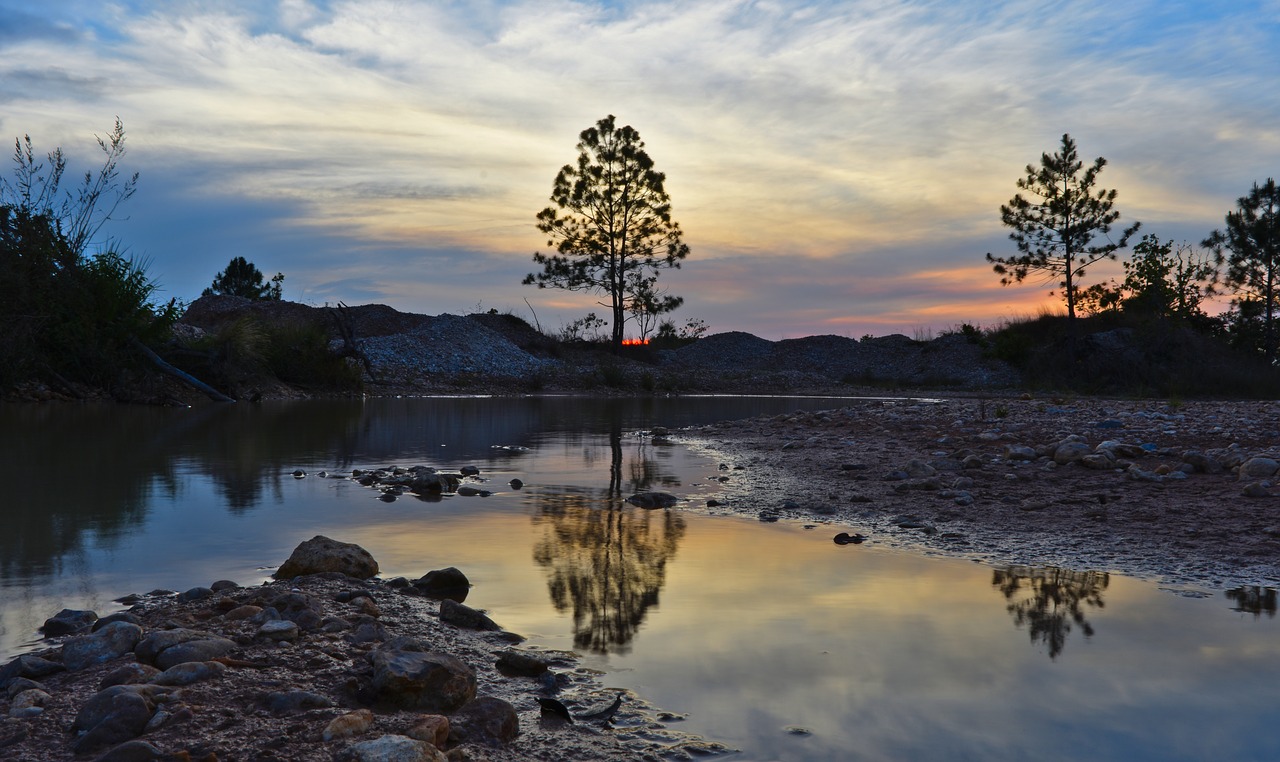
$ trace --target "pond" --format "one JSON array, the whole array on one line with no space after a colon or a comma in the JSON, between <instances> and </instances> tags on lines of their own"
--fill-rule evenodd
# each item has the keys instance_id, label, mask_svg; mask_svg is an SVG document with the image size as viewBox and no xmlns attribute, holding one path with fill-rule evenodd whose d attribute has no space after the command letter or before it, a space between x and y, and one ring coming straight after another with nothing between
<instances>
[{"instance_id":1,"label":"pond","mask_svg":"<svg viewBox=\"0 0 1280 762\"><path fill-rule=\"evenodd\" d=\"M6 491L0 540L0 659L34 647L39 623L63 607L113 611L112 598L162 587L180 590L225 578L256 585L303 540L320 533L370 549L388 578L457 565L475 584L467 600L536 646L577 651L610 687L630 690L683 719L671 726L739 749L724 760L1053 759L1280 759L1280 737L1273 731L1280 702L1280 646L1274 591L1258 588L1184 597L1141 581L1090 570L991 566L864 545L835 545L836 526L748 520L706 513L721 466L682 446L655 444L637 430L859 403L854 399L766 398L640 399L388 399L211 406L187 410L94 406L0 406L0 456L14 477ZM382 502L375 491L338 476L356 468L418 464L454 469L475 464L491 496ZM625 505L625 496L644 488L673 492L683 501L673 510L647 511Z\"/></svg>"}]
</instances>

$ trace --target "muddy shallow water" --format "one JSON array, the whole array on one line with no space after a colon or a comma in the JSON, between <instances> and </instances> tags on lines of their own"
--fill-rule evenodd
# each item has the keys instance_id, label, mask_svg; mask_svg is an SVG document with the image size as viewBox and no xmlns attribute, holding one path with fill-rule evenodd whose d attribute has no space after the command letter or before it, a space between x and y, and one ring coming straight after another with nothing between
<instances>
[{"instance_id":1,"label":"muddy shallow water","mask_svg":"<svg viewBox=\"0 0 1280 762\"><path fill-rule=\"evenodd\" d=\"M362 404L309 403L195 411L51 410L7 421L0 438L7 461L33 477L12 499L0 587L5 655L23 647L43 618L64 607L109 610L111 598L160 586L181 589L221 578L257 583L301 540L320 533L361 544L379 558L385 578L456 565L475 583L468 601L537 647L577 650L608 686L631 690L682 719L670 725L738 748L732 759L1161 759L1274 758L1280 751L1271 729L1280 694L1274 598L1183 583L1177 593L1094 566L1070 569L904 552L905 538L853 513L771 521L710 514L708 498L742 511L772 509L779 497L751 481L768 478L766 463L710 459L700 451L634 434L655 424L678 426L745 414L832 406L833 402L778 403L776 410L709 409L710 403L617 402L486 400L377 400ZM354 467L420 464L449 468L476 464L489 497L380 501L376 492L339 476ZM643 511L621 501L640 488L669 491L682 499L671 511ZM835 545L833 534L861 529L871 536L863 545ZM810 469L817 469L817 443L809 443Z\"/></svg>"}]
</instances>

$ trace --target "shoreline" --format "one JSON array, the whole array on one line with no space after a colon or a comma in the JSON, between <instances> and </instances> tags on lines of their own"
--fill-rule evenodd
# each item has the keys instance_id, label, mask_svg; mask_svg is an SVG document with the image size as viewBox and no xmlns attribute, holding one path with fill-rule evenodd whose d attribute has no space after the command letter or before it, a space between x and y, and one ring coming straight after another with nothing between
<instances>
[{"instance_id":1,"label":"shoreline","mask_svg":"<svg viewBox=\"0 0 1280 762\"><path fill-rule=\"evenodd\" d=\"M723 499L711 511L818 522L836 531L866 534L870 543L1003 565L1014 564L1114 572L1177 589L1280 585L1280 517L1275 517L1280 471L1265 473L1280 457L1280 404L1265 402L1193 402L1171 405L1159 401L948 398L933 403L920 400L872 400L828 411L722 423L682 430L675 438L724 464Z\"/></svg>"},{"instance_id":2,"label":"shoreline","mask_svg":"<svg viewBox=\"0 0 1280 762\"><path fill-rule=\"evenodd\" d=\"M480 612L420 593L406 580L363 579L324 571L242 588L225 580L179 594L163 590L132 597L128 611L102 618L105 626L47 638L45 648L26 652L0 666L0 759L208 762L233 759L305 762L316 759L381 760L389 748L415 748L413 759L463 762L576 759L616 762L710 755L726 751L722 745L666 728L665 714L634 694L609 689L570 652L520 646L524 638L501 629ZM470 694L446 706L428 706L414 689L392 694L394 683L380 676L381 664L420 657L453 663L458 671L472 674ZM542 711L538 698L558 699L577 719L571 723ZM623 704L602 721L583 716L621 695ZM166 661L173 647L208 649ZM154 643L182 641L165 651ZM121 647L121 637L138 643Z\"/></svg>"}]
</instances>

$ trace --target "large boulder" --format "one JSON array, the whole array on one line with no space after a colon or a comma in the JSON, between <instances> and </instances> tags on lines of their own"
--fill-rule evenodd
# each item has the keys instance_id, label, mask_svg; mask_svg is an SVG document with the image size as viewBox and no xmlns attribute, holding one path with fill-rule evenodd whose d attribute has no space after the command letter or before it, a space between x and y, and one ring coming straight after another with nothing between
<instances>
[{"instance_id":1,"label":"large boulder","mask_svg":"<svg viewBox=\"0 0 1280 762\"><path fill-rule=\"evenodd\" d=\"M366 550L355 544L339 542L324 536L317 536L300 544L285 563L275 572L274 577L283 579L303 575L327 572L339 572L358 579L366 579L377 575L380 571L377 562Z\"/></svg>"},{"instance_id":2,"label":"large boulder","mask_svg":"<svg viewBox=\"0 0 1280 762\"><path fill-rule=\"evenodd\" d=\"M475 698L477 687L475 671L455 657L442 653L386 648L375 651L371 656L374 672L372 684L379 701L399 707L434 712L452 712Z\"/></svg>"},{"instance_id":3,"label":"large boulder","mask_svg":"<svg viewBox=\"0 0 1280 762\"><path fill-rule=\"evenodd\" d=\"M143 636L143 629L139 625L123 621L116 621L91 634L72 638L63 645L62 652L63 663L68 670L75 671L106 662L123 655L132 652Z\"/></svg>"},{"instance_id":4,"label":"large boulder","mask_svg":"<svg viewBox=\"0 0 1280 762\"><path fill-rule=\"evenodd\" d=\"M72 634L88 630L98 618L94 611L64 609L45 621L40 630L47 637L55 637L63 635Z\"/></svg>"},{"instance_id":5,"label":"large boulder","mask_svg":"<svg viewBox=\"0 0 1280 762\"><path fill-rule=\"evenodd\" d=\"M78 712L70 730L77 735L73 747L77 754L83 754L105 746L112 746L141 736L155 711L155 688L150 686L117 685L98 692L88 699Z\"/></svg>"}]
</instances>

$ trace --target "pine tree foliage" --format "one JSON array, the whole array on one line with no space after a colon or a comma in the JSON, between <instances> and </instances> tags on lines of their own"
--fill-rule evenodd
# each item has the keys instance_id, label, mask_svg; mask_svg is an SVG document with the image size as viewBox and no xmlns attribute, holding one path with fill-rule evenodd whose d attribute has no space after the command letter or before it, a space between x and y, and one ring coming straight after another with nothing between
<instances>
[{"instance_id":1,"label":"pine tree foliage","mask_svg":"<svg viewBox=\"0 0 1280 762\"><path fill-rule=\"evenodd\" d=\"M1237 200L1237 210L1226 215L1224 230L1216 230L1204 241L1204 245L1214 250L1220 264L1225 263L1224 284L1239 295L1238 302L1247 302L1262 313L1264 352L1269 360L1275 360L1277 351L1275 321L1280 288L1280 189L1271 178L1260 186L1255 182L1249 194Z\"/></svg>"},{"instance_id":2,"label":"pine tree foliage","mask_svg":"<svg viewBox=\"0 0 1280 762\"><path fill-rule=\"evenodd\" d=\"M226 268L215 276L212 285L204 290L202 295L224 295L237 296L253 300L281 300L284 274L278 273L269 282L264 282L264 275L254 264L247 261L244 257L239 256L232 259Z\"/></svg>"},{"instance_id":3,"label":"pine tree foliage","mask_svg":"<svg viewBox=\"0 0 1280 762\"><path fill-rule=\"evenodd\" d=\"M638 132L630 126L617 127L611 114L580 134L577 163L563 166L555 178L549 206L537 214L537 228L548 236L547 244L555 253L535 253L533 258L543 271L527 275L522 283L607 295L612 317L612 342L615 349L621 346L628 311L639 305L641 313L655 306L666 312L679 305L678 296L653 301L659 269L678 268L689 252L678 223L672 219L670 199L664 187L665 175L655 170Z\"/></svg>"},{"instance_id":4,"label":"pine tree foliage","mask_svg":"<svg viewBox=\"0 0 1280 762\"><path fill-rule=\"evenodd\" d=\"M1002 223L1014 230L1009 235L1020 254L1007 257L985 256L1004 285L1020 283L1034 273L1042 276L1045 282L1057 282L1067 306L1069 318L1075 319L1079 279L1085 275L1087 267L1101 260L1116 258L1116 251L1126 246L1129 238L1141 227L1137 222L1123 231L1117 242L1108 238L1111 228L1121 215L1114 207L1116 190L1094 189L1099 174L1107 162L1099 156L1087 170L1079 158L1076 144L1069 134L1063 134L1059 153L1042 155L1040 166L1027 165L1025 177L1016 181L1017 187L1028 194L1017 193L1001 210Z\"/></svg>"}]
</instances>

